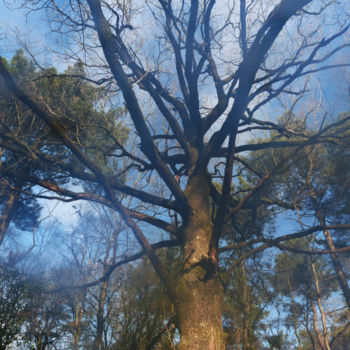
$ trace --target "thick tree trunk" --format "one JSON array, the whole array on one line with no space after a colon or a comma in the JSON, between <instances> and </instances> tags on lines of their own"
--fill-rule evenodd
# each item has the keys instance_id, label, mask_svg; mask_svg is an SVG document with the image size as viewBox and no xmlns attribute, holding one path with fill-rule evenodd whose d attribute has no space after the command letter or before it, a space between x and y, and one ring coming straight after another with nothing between
<instances>
[{"instance_id":1,"label":"thick tree trunk","mask_svg":"<svg viewBox=\"0 0 350 350\"><path fill-rule=\"evenodd\" d=\"M209 247L213 226L210 218L209 207L209 192L206 180L204 175L192 176L185 192L190 208L189 216L184 225L183 238L184 242L183 249L183 271L177 286L177 299L175 305L177 313L177 320L181 338L179 350L224 350L225 346L222 324L223 289L222 285L216 272L211 260L208 256Z\"/></svg>"},{"instance_id":2,"label":"thick tree trunk","mask_svg":"<svg viewBox=\"0 0 350 350\"><path fill-rule=\"evenodd\" d=\"M203 282L196 280L198 276L194 273L188 273L181 282L183 293L181 300L178 304L177 310L178 322L181 338L179 350L224 350L224 339L222 325L222 304L223 296L222 289L218 281L214 280Z\"/></svg>"}]
</instances>

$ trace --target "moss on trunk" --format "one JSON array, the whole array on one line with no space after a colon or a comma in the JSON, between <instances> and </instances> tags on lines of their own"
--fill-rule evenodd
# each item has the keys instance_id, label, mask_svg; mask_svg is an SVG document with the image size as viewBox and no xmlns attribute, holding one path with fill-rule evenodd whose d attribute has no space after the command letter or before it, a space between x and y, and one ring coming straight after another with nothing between
<instances>
[{"instance_id":1,"label":"moss on trunk","mask_svg":"<svg viewBox=\"0 0 350 350\"><path fill-rule=\"evenodd\" d=\"M176 306L178 323L181 339L179 350L222 350L225 348L224 341L224 334L222 325L223 288L217 275L209 272L212 270L208 256L210 241L212 234L213 227L210 216L209 205L209 191L204 174L192 176L185 192L190 208L190 212L187 220L184 225L183 238L183 270L177 285L177 297Z\"/></svg>"}]
</instances>

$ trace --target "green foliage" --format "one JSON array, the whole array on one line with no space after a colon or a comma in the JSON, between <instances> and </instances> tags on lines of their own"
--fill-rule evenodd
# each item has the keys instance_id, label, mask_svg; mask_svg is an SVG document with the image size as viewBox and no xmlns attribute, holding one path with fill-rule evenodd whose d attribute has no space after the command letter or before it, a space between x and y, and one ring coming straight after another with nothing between
<instances>
[{"instance_id":1,"label":"green foliage","mask_svg":"<svg viewBox=\"0 0 350 350\"><path fill-rule=\"evenodd\" d=\"M332 320L331 330L333 338L331 346L332 350L346 350L350 343L350 331L349 324L350 310L344 310L343 312L337 313L335 317Z\"/></svg>"},{"instance_id":2,"label":"green foliage","mask_svg":"<svg viewBox=\"0 0 350 350\"><path fill-rule=\"evenodd\" d=\"M274 268L274 272L271 278L271 283L275 290L285 296L290 297L292 294L310 299L315 299L317 295L315 288L315 279L311 265L311 263L314 263L319 280L324 280L333 273L326 256L310 256L302 254L295 254L292 252L284 252L279 254L275 257ZM324 284L322 291L322 297L326 298L337 288L334 280ZM309 242L305 239L300 239L292 241L289 245L292 248L297 248L305 250L309 250Z\"/></svg>"},{"instance_id":3,"label":"green foliage","mask_svg":"<svg viewBox=\"0 0 350 350\"><path fill-rule=\"evenodd\" d=\"M263 327L262 321L268 312L264 307L266 301L264 297L264 291L258 288L257 283L250 282L255 278L253 273L242 264L240 269L236 269L234 274L231 276L230 281L225 294L223 320L224 330L227 335L227 346L230 346L234 349L239 348L244 342L244 337L246 337L246 342L250 349L256 349L258 344L260 343L261 331Z\"/></svg>"},{"instance_id":4,"label":"green foliage","mask_svg":"<svg viewBox=\"0 0 350 350\"><path fill-rule=\"evenodd\" d=\"M279 331L275 334L271 334L273 335L266 336L266 341L267 341L269 345L268 349L271 350L286 350L290 349L291 344L288 340L288 338L286 334L282 331Z\"/></svg>"},{"instance_id":5,"label":"green foliage","mask_svg":"<svg viewBox=\"0 0 350 350\"><path fill-rule=\"evenodd\" d=\"M51 68L44 71L37 70L32 62L25 56L23 51L18 51L11 61L5 63L9 70L21 87L35 94L37 99L45 102L45 106L56 116L56 121L73 141L83 149L86 154L102 168L107 175L117 174L119 169L117 153L128 137L128 129L122 125L122 117L126 112L121 108L106 110L103 105L104 94L102 90L93 86L85 80L86 76L82 65L78 62L72 67L67 68L63 74L58 74L55 68ZM71 182L71 177L66 172L71 171L82 175L84 168L71 152L66 149L61 141L46 124L41 121L30 109L6 91L1 89L0 100L0 145L1 165L20 174L38 176L47 180L49 179L58 184ZM3 180L0 185L0 208L5 206L8 199L10 190L14 188L23 192L17 200L13 210L12 217L13 223L22 230L32 230L40 215L40 207L35 199L30 196L33 192L33 186L11 176L3 176ZM84 186L89 186L89 181L84 181Z\"/></svg>"},{"instance_id":6,"label":"green foliage","mask_svg":"<svg viewBox=\"0 0 350 350\"><path fill-rule=\"evenodd\" d=\"M44 350L52 346L60 340L63 333L61 323L66 317L63 301L59 295L45 295L41 293L40 289L38 289L29 297L30 305L26 316L25 329L26 327L24 338L26 343L32 346L37 350Z\"/></svg>"},{"instance_id":7,"label":"green foliage","mask_svg":"<svg viewBox=\"0 0 350 350\"><path fill-rule=\"evenodd\" d=\"M25 314L29 307L26 293L25 282L22 276L18 274L19 273L2 267L0 270L0 349L5 350L7 346L14 342L19 334L20 334L22 325L25 318Z\"/></svg>"},{"instance_id":8,"label":"green foliage","mask_svg":"<svg viewBox=\"0 0 350 350\"><path fill-rule=\"evenodd\" d=\"M173 317L174 311L172 306L158 277L147 259L143 259L137 264L128 266L124 273L126 278L123 280L121 289L117 292L119 293L118 303L121 307L116 313L110 316L109 322L113 330L113 335L114 343L110 349L132 349L149 350L148 346L155 340L162 350L171 349L170 339L174 338L174 324L168 321Z\"/></svg>"}]
</instances>

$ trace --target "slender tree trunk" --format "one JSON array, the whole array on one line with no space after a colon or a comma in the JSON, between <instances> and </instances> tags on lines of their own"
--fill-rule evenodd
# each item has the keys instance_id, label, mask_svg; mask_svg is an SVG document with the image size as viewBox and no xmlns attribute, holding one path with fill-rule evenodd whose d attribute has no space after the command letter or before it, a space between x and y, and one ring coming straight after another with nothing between
<instances>
[{"instance_id":1,"label":"slender tree trunk","mask_svg":"<svg viewBox=\"0 0 350 350\"><path fill-rule=\"evenodd\" d=\"M312 349L315 350L319 350L318 347L315 342L314 336L310 330L309 326L307 325L306 329L310 339L312 345Z\"/></svg>"},{"instance_id":2,"label":"slender tree trunk","mask_svg":"<svg viewBox=\"0 0 350 350\"><path fill-rule=\"evenodd\" d=\"M242 346L242 350L250 350L249 337L249 323L250 307L248 295L248 289L246 273L244 264L242 261L241 268L242 277L243 291L243 304L244 308L243 323L243 333Z\"/></svg>"},{"instance_id":3,"label":"slender tree trunk","mask_svg":"<svg viewBox=\"0 0 350 350\"><path fill-rule=\"evenodd\" d=\"M289 290L290 292L292 305L293 309L292 313L293 321L293 326L295 337L297 338L298 344L297 348L298 350L301 349L301 341L300 337L298 333L298 319L294 307L296 303L295 302L294 292L290 279L289 275L288 274L287 278Z\"/></svg>"},{"instance_id":4,"label":"slender tree trunk","mask_svg":"<svg viewBox=\"0 0 350 350\"><path fill-rule=\"evenodd\" d=\"M209 190L207 186L207 182L204 175L192 176L185 192L190 208L188 219L184 224L183 238L184 242L183 249L183 272L178 282L177 289L177 299L175 303L181 340L180 341L179 350L224 350L225 346L222 324L223 294L223 288L215 269L208 256L209 247L213 226L210 218L209 205Z\"/></svg>"},{"instance_id":5,"label":"slender tree trunk","mask_svg":"<svg viewBox=\"0 0 350 350\"><path fill-rule=\"evenodd\" d=\"M337 276L338 281L340 285L344 298L349 309L350 311L350 289L344 272L342 266L341 262L338 255L336 253L332 253L331 256L332 264ZM332 236L329 230L324 230L323 232L326 239L327 244L327 248L331 250L335 249L335 248Z\"/></svg>"},{"instance_id":6,"label":"slender tree trunk","mask_svg":"<svg viewBox=\"0 0 350 350\"><path fill-rule=\"evenodd\" d=\"M79 348L80 339L81 335L81 322L83 315L84 311L84 307L80 307L80 303L79 300L76 304L75 310L73 310L74 314L74 322L72 331L73 335L73 342L72 346L73 350L78 350Z\"/></svg>"},{"instance_id":7,"label":"slender tree trunk","mask_svg":"<svg viewBox=\"0 0 350 350\"><path fill-rule=\"evenodd\" d=\"M97 317L97 322L96 335L94 344L94 348L97 350L103 350L104 348L103 336L104 326L104 310L106 295L107 295L108 281L106 281L101 284L101 288L99 292L98 304Z\"/></svg>"},{"instance_id":8,"label":"slender tree trunk","mask_svg":"<svg viewBox=\"0 0 350 350\"><path fill-rule=\"evenodd\" d=\"M236 325L240 324L238 323L238 319L236 317L235 322L236 320L235 336L234 341L235 339L235 349L239 349L242 343L242 335L241 328Z\"/></svg>"},{"instance_id":9,"label":"slender tree trunk","mask_svg":"<svg viewBox=\"0 0 350 350\"><path fill-rule=\"evenodd\" d=\"M79 349L80 335L78 332L74 332L73 337L73 341L72 348L73 350L77 350Z\"/></svg>"},{"instance_id":10,"label":"slender tree trunk","mask_svg":"<svg viewBox=\"0 0 350 350\"><path fill-rule=\"evenodd\" d=\"M0 219L0 246L5 236L7 230L11 221L15 206L20 194L19 191L14 190L10 188L8 198L5 204L4 205Z\"/></svg>"},{"instance_id":11,"label":"slender tree trunk","mask_svg":"<svg viewBox=\"0 0 350 350\"><path fill-rule=\"evenodd\" d=\"M322 340L321 335L321 333L318 326L317 314L316 307L314 301L311 301L313 316L313 324L317 339L318 347L316 348L324 350L322 349L324 349Z\"/></svg>"},{"instance_id":12,"label":"slender tree trunk","mask_svg":"<svg viewBox=\"0 0 350 350\"><path fill-rule=\"evenodd\" d=\"M324 349L329 350L331 350L330 347L328 339L328 335L326 322L326 318L321 301L321 294L320 290L318 277L316 271L315 265L316 264L312 263L312 267L315 283L317 298L318 307L320 312L323 330L322 335L323 333L323 345Z\"/></svg>"},{"instance_id":13,"label":"slender tree trunk","mask_svg":"<svg viewBox=\"0 0 350 350\"><path fill-rule=\"evenodd\" d=\"M345 300L349 310L350 310L350 289L338 255L332 252L331 257L333 267L337 275L337 278L339 283ZM311 196L313 200L313 204L316 216L320 224L326 226L326 222L325 217L318 209L317 197L311 185L310 186L309 191ZM330 230L324 230L323 232L326 240L326 248L331 250L335 249L333 239Z\"/></svg>"},{"instance_id":14,"label":"slender tree trunk","mask_svg":"<svg viewBox=\"0 0 350 350\"><path fill-rule=\"evenodd\" d=\"M338 281L342 291L344 298L349 309L350 311L350 289L340 260L338 255L335 253L331 253L333 254L330 254L333 267L335 272L336 272L337 278ZM326 240L326 248L331 249L329 250L334 250L335 248L332 236L330 231L328 230L324 230L323 233ZM326 225L325 219L317 215L319 221L321 225Z\"/></svg>"}]
</instances>

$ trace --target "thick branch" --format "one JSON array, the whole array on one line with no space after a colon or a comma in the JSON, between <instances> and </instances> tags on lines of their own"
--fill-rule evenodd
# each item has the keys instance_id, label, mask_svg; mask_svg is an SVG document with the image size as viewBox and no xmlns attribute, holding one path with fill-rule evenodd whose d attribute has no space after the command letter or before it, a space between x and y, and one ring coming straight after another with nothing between
<instances>
[{"instance_id":1,"label":"thick branch","mask_svg":"<svg viewBox=\"0 0 350 350\"><path fill-rule=\"evenodd\" d=\"M155 145L134 92L120 63L117 58L118 47L111 31L108 23L102 13L101 4L99 0L87 0L95 23L96 29L106 58L109 64L111 70L123 94L126 106L128 110L141 140L141 149L155 167L161 177L167 185L175 197L182 205L184 209L187 207L187 202L183 192L169 169L162 160Z\"/></svg>"},{"instance_id":2,"label":"thick branch","mask_svg":"<svg viewBox=\"0 0 350 350\"><path fill-rule=\"evenodd\" d=\"M220 148L233 127L234 120L243 114L248 104L248 96L255 78L256 73L263 62L267 53L286 23L295 13L306 5L312 0L301 0L295 1L283 0L280 4L276 6L258 32L254 41L247 53L246 59L243 60L238 71L239 83L234 104L221 128L213 134L207 146L206 153L207 162L214 154L216 149Z\"/></svg>"}]
</instances>

